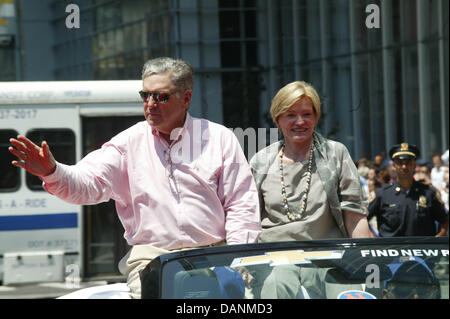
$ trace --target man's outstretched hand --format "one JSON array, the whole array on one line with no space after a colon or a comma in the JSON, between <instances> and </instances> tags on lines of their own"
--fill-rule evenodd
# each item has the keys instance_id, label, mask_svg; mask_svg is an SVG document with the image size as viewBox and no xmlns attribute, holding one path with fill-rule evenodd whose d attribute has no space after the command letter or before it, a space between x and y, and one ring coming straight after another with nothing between
<instances>
[{"instance_id":1,"label":"man's outstretched hand","mask_svg":"<svg viewBox=\"0 0 450 319\"><path fill-rule=\"evenodd\" d=\"M16 160L12 161L12 165L22 168L34 175L39 176L46 176L54 172L56 168L56 161L52 154L46 141L43 141L40 147L24 136L18 135L17 139L11 138L10 143L15 147L8 147L9 151L19 159L19 161Z\"/></svg>"}]
</instances>

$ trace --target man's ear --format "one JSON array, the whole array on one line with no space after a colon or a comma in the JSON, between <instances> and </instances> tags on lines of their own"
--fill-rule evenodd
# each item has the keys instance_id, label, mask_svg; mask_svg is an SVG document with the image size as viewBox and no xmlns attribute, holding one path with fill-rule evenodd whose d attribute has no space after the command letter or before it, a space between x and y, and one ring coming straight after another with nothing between
<instances>
[{"instance_id":1,"label":"man's ear","mask_svg":"<svg viewBox=\"0 0 450 319\"><path fill-rule=\"evenodd\" d=\"M183 94L183 107L187 110L189 107L191 102L192 96L192 90L186 90Z\"/></svg>"}]
</instances>

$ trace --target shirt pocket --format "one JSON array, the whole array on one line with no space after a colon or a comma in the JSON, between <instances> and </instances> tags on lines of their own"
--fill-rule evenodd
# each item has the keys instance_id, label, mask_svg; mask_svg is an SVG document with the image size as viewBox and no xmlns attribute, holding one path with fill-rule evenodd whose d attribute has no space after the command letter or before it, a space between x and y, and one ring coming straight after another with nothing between
<instances>
[{"instance_id":1,"label":"shirt pocket","mask_svg":"<svg viewBox=\"0 0 450 319\"><path fill-rule=\"evenodd\" d=\"M417 219L419 223L423 222L428 220L429 216L429 211L428 207L424 207L418 206L417 211Z\"/></svg>"},{"instance_id":2,"label":"shirt pocket","mask_svg":"<svg viewBox=\"0 0 450 319\"><path fill-rule=\"evenodd\" d=\"M218 187L218 183L220 175L220 167L215 167L212 163L208 163L201 159L200 159L193 163L195 165L190 165L189 170L190 168L193 178L194 176L195 181L193 181L193 187L200 186L205 186L216 192Z\"/></svg>"}]
</instances>

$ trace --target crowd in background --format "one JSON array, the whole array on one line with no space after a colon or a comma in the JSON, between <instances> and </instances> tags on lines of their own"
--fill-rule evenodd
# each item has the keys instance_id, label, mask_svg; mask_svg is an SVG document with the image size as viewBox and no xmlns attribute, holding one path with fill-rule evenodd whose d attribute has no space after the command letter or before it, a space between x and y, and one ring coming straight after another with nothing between
<instances>
[{"instance_id":1,"label":"crowd in background","mask_svg":"<svg viewBox=\"0 0 450 319\"><path fill-rule=\"evenodd\" d=\"M432 186L438 190L441 198L448 213L449 207L449 199L448 195L449 187L449 152L448 150L442 154L436 154L428 161L424 159L417 159L414 177L415 180ZM393 167L393 162L382 154L378 154L371 160L365 158L361 158L355 163L359 172L363 186L370 200L374 197L376 189L381 187L386 184L393 182L396 178L396 173Z\"/></svg>"}]
</instances>

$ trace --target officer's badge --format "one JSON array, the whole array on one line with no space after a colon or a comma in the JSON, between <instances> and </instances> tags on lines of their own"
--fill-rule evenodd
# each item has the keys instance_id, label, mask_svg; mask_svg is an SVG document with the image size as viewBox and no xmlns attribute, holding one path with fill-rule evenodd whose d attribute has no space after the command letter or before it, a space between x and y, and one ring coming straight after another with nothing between
<instances>
[{"instance_id":1,"label":"officer's badge","mask_svg":"<svg viewBox=\"0 0 450 319\"><path fill-rule=\"evenodd\" d=\"M409 146L408 143L401 143L401 147L400 151L407 151L409 150Z\"/></svg>"},{"instance_id":2,"label":"officer's badge","mask_svg":"<svg viewBox=\"0 0 450 319\"><path fill-rule=\"evenodd\" d=\"M422 207L426 208L427 206L427 200L425 196L421 195L419 198L419 203L418 203L420 207Z\"/></svg>"}]
</instances>

